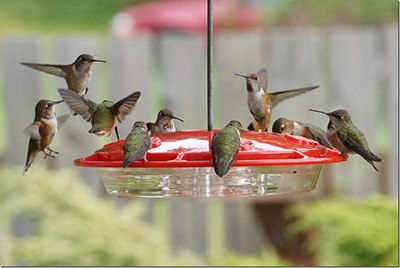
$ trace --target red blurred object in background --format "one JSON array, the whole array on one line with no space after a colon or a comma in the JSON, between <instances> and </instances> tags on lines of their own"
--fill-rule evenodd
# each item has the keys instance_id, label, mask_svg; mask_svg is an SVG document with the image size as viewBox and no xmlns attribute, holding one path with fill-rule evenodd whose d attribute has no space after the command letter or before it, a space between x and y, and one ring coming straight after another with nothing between
<instances>
[{"instance_id":1,"label":"red blurred object in background","mask_svg":"<svg viewBox=\"0 0 400 268\"><path fill-rule=\"evenodd\" d=\"M195 0L167 0L141 4L127 8L116 15L113 20L111 31L115 34L122 36L132 35L149 32L173 31L186 33L205 34L207 31L207 1ZM250 29L260 27L263 19L262 9L254 5L240 3L238 0L214 0L213 5L213 25L216 32L225 29Z\"/></svg>"}]
</instances>

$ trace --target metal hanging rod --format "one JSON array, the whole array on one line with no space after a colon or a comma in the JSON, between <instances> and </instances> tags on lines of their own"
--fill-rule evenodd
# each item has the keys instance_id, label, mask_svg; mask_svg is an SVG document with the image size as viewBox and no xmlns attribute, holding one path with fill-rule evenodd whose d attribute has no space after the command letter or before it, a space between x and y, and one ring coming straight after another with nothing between
<instances>
[{"instance_id":1,"label":"metal hanging rod","mask_svg":"<svg viewBox=\"0 0 400 268\"><path fill-rule=\"evenodd\" d=\"M213 17L212 12L213 2L212 0L208 0L207 18L207 109L208 127L208 131L214 130L213 129L213 105L212 90L213 92L212 83L212 76L213 54Z\"/></svg>"}]
</instances>

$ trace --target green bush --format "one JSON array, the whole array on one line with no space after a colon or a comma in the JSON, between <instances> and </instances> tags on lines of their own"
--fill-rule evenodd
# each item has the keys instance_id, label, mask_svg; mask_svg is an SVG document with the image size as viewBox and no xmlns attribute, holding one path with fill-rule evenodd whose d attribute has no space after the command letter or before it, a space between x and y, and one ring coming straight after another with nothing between
<instances>
[{"instance_id":1,"label":"green bush","mask_svg":"<svg viewBox=\"0 0 400 268\"><path fill-rule=\"evenodd\" d=\"M362 202L349 201L343 198L304 204L293 209L288 213L298 219L291 228L293 232L314 230L314 236L310 243L310 248L315 254L321 265L356 266L398 266L398 208L397 201L386 197L379 196L368 199Z\"/></svg>"},{"instance_id":2,"label":"green bush","mask_svg":"<svg viewBox=\"0 0 400 268\"><path fill-rule=\"evenodd\" d=\"M0 263L6 265L59 266L70 266L74 265L87 266L102 266L177 265L280 265L285 263L273 253L263 254L256 256L243 256L229 252L223 249L209 249L209 254L205 258L186 251L179 254L172 254L168 238L168 229L158 225L152 225L141 220L143 209L140 203L132 200L122 208L116 209L112 198L98 199L77 174L70 170L58 172L47 171L38 165L23 176L21 169L0 169L0 210L2 214L0 218ZM18 232L20 237L15 237L16 225L21 226ZM168 209L167 205L162 209ZM164 224L168 224L167 218Z\"/></svg>"},{"instance_id":3,"label":"green bush","mask_svg":"<svg viewBox=\"0 0 400 268\"><path fill-rule=\"evenodd\" d=\"M145 223L141 220L142 208L138 202L131 202L121 209L116 210L111 200L100 200L96 198L87 186L72 171L60 172L51 172L36 168L29 171L26 176L22 177L20 170L0 170L0 208L2 212L1 223L1 239L3 243L0 258L0 263L10 265L14 264L47 266L60 265L159 265L170 261L165 236L155 227ZM15 227L15 221L27 222L28 233L19 238L14 238L10 234Z\"/></svg>"}]
</instances>

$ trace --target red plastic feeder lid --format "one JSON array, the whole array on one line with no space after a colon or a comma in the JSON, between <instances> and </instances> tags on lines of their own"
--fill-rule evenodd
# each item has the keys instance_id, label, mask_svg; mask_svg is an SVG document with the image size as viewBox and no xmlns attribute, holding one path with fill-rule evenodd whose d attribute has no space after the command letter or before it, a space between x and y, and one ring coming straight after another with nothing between
<instances>
[{"instance_id":1,"label":"red plastic feeder lid","mask_svg":"<svg viewBox=\"0 0 400 268\"><path fill-rule=\"evenodd\" d=\"M315 141L298 136L286 135L263 132L243 131L241 134L241 148L234 162L233 166L277 166L294 165L325 164L345 161L347 159L341 156L337 151L326 148ZM151 146L146 155L147 163L142 159L131 164L128 168L168 168L191 167L212 167L212 162L210 146L212 137L216 130L210 132L206 130L186 130L182 131L155 135L151 136ZM98 150L93 154L87 157L76 159L73 163L78 166L102 168L122 168L123 152L124 139L104 145L102 149Z\"/></svg>"}]
</instances>

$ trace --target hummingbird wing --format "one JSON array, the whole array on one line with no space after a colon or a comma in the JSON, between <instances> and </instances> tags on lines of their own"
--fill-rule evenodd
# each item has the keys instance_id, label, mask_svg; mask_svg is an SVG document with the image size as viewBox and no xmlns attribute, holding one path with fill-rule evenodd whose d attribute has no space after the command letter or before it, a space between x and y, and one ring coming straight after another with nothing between
<instances>
[{"instance_id":1,"label":"hummingbird wing","mask_svg":"<svg viewBox=\"0 0 400 268\"><path fill-rule=\"evenodd\" d=\"M141 94L140 90L135 92L122 99L110 107L111 110L113 114L117 119L120 124L124 119L131 111L132 109L135 105Z\"/></svg>"},{"instance_id":2,"label":"hummingbird wing","mask_svg":"<svg viewBox=\"0 0 400 268\"><path fill-rule=\"evenodd\" d=\"M368 147L365 136L362 132L357 133L358 135L362 135L361 139L354 139L353 134L354 136L354 132L347 133L349 134L347 135L342 135L338 131L338 137L342 140L343 144L361 156L368 161L373 161L380 162L383 160L382 159L371 152ZM363 142L357 142L357 140L363 140Z\"/></svg>"},{"instance_id":3,"label":"hummingbird wing","mask_svg":"<svg viewBox=\"0 0 400 268\"><path fill-rule=\"evenodd\" d=\"M36 139L30 138L28 148L26 161L23 173L24 175L26 172L32 164L36 156L40 151L40 139Z\"/></svg>"},{"instance_id":4,"label":"hummingbird wing","mask_svg":"<svg viewBox=\"0 0 400 268\"><path fill-rule=\"evenodd\" d=\"M61 65L45 64L32 63L20 62L21 64L29 67L34 69L45 73L50 74L64 78L68 77L67 76L67 74L65 70L65 65Z\"/></svg>"},{"instance_id":5,"label":"hummingbird wing","mask_svg":"<svg viewBox=\"0 0 400 268\"><path fill-rule=\"evenodd\" d=\"M68 89L64 89L60 88L58 91L61 96L66 103L70 108L73 111L77 114L81 115L85 120L89 122L91 120L93 113L96 109L97 104L96 103L81 96L73 91Z\"/></svg>"},{"instance_id":6,"label":"hummingbird wing","mask_svg":"<svg viewBox=\"0 0 400 268\"><path fill-rule=\"evenodd\" d=\"M270 98L269 103L271 108L274 108L277 104L286 99L294 97L310 91L315 89L319 87L320 86L310 86L312 87L307 87L295 89L288 90L270 93L267 93Z\"/></svg>"},{"instance_id":7,"label":"hummingbird wing","mask_svg":"<svg viewBox=\"0 0 400 268\"><path fill-rule=\"evenodd\" d=\"M266 91L268 87L268 74L266 69L264 68L262 68L256 75L258 76L261 81L261 85L262 89L266 92Z\"/></svg>"},{"instance_id":8,"label":"hummingbird wing","mask_svg":"<svg viewBox=\"0 0 400 268\"><path fill-rule=\"evenodd\" d=\"M63 115L59 117L57 117L57 121L58 129L63 125L70 116L69 114L64 114L66 115Z\"/></svg>"},{"instance_id":9,"label":"hummingbird wing","mask_svg":"<svg viewBox=\"0 0 400 268\"><path fill-rule=\"evenodd\" d=\"M37 122L34 122L24 129L23 133L29 136L30 136L28 148L26 161L23 174L27 171L33 162L34 159L40 150L41 140L40 129L39 131L40 125L40 121L35 121Z\"/></svg>"},{"instance_id":10,"label":"hummingbird wing","mask_svg":"<svg viewBox=\"0 0 400 268\"><path fill-rule=\"evenodd\" d=\"M39 121L35 121L37 122L34 122L28 126L23 130L23 133L29 136L30 136L31 139L36 140L40 140L41 138L40 131L39 133L39 128L41 123Z\"/></svg>"}]
</instances>

